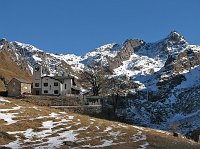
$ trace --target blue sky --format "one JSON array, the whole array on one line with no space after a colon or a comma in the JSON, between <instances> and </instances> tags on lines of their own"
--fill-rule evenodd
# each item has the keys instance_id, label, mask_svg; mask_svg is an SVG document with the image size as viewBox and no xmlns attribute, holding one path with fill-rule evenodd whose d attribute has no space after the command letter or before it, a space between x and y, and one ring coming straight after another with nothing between
<instances>
[{"instance_id":1,"label":"blue sky","mask_svg":"<svg viewBox=\"0 0 200 149\"><path fill-rule=\"evenodd\" d=\"M135 38L143 39L147 42L156 41L167 36L171 30L176 30L183 35L187 39L189 43L200 45L200 0L20 0L16 1L12 0L0 0L0 38L6 38L10 41L18 41L31 44L45 51L55 53L74 53L80 55L85 53L95 48L108 43L123 43L126 39Z\"/></svg>"}]
</instances>

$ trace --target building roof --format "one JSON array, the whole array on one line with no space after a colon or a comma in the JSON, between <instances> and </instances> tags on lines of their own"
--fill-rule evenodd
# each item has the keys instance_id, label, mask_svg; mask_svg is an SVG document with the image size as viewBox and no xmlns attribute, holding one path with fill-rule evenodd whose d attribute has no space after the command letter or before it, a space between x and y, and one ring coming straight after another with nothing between
<instances>
[{"instance_id":1,"label":"building roof","mask_svg":"<svg viewBox=\"0 0 200 149\"><path fill-rule=\"evenodd\" d=\"M23 79L17 78L12 78L15 79L22 83L31 84L31 82ZM11 80L12 80L12 79L11 78Z\"/></svg>"},{"instance_id":2,"label":"building roof","mask_svg":"<svg viewBox=\"0 0 200 149\"><path fill-rule=\"evenodd\" d=\"M75 86L70 87L75 90L80 91L80 88L79 88Z\"/></svg>"},{"instance_id":3,"label":"building roof","mask_svg":"<svg viewBox=\"0 0 200 149\"><path fill-rule=\"evenodd\" d=\"M53 78L58 80L62 81L66 79L73 79L73 77L71 76L53 76Z\"/></svg>"},{"instance_id":4,"label":"building roof","mask_svg":"<svg viewBox=\"0 0 200 149\"><path fill-rule=\"evenodd\" d=\"M73 77L71 76L44 76L41 78L48 77L54 79L62 83L65 79L73 79Z\"/></svg>"}]
</instances>

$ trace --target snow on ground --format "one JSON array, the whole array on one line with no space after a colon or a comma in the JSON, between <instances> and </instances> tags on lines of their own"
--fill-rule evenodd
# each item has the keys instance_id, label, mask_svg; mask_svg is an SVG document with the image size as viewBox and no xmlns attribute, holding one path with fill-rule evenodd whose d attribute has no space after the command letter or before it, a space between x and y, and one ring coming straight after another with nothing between
<instances>
[{"instance_id":1,"label":"snow on ground","mask_svg":"<svg viewBox=\"0 0 200 149\"><path fill-rule=\"evenodd\" d=\"M9 144L6 145L6 146L11 148L14 149L19 149L21 146L19 142L20 140L18 137L17 140L9 143Z\"/></svg>"},{"instance_id":2,"label":"snow on ground","mask_svg":"<svg viewBox=\"0 0 200 149\"><path fill-rule=\"evenodd\" d=\"M0 109L0 112L6 112L16 110L20 110L18 109L22 108L22 106L16 105L16 107L13 107L9 109Z\"/></svg>"},{"instance_id":3,"label":"snow on ground","mask_svg":"<svg viewBox=\"0 0 200 149\"><path fill-rule=\"evenodd\" d=\"M0 119L5 121L6 123L7 121L6 125L8 125L18 122L15 120L12 119L17 117L15 115L19 113L0 113Z\"/></svg>"},{"instance_id":4,"label":"snow on ground","mask_svg":"<svg viewBox=\"0 0 200 149\"><path fill-rule=\"evenodd\" d=\"M148 142L143 143L145 144L139 145L141 146L137 149L146 149L149 144Z\"/></svg>"},{"instance_id":5,"label":"snow on ground","mask_svg":"<svg viewBox=\"0 0 200 149\"><path fill-rule=\"evenodd\" d=\"M62 146L63 141L75 141L76 139L76 135L78 135L79 134L74 131L75 130L63 131L62 132L63 128L60 128L53 130L54 128L62 125L66 126L69 125L65 122L69 122L67 120L63 121L63 120L57 122L53 122L53 120L43 121L42 124L41 131L38 132L31 128L26 130L27 131L13 132L7 132L10 134L14 134L23 133L26 138L27 139L23 141L26 142L33 143L37 140L40 141L45 138L48 140L44 142L36 145L35 144L35 148L45 147L48 148L59 148L61 144ZM18 140L8 144L5 146L9 147L20 146L18 145L23 146L23 142L19 139ZM57 117L58 118L62 118L60 114L53 112L50 115L49 113L49 117L53 118ZM59 134L57 135L59 136L50 136L55 133ZM39 146L41 147L36 147ZM35 138L36 140L34 140ZM25 145L24 147L26 147Z\"/></svg>"},{"instance_id":6,"label":"snow on ground","mask_svg":"<svg viewBox=\"0 0 200 149\"><path fill-rule=\"evenodd\" d=\"M126 128L129 127L121 124L118 124L119 128L120 127Z\"/></svg>"},{"instance_id":7,"label":"snow on ground","mask_svg":"<svg viewBox=\"0 0 200 149\"><path fill-rule=\"evenodd\" d=\"M104 128L104 130L100 131L102 129L101 126L96 125L97 120L94 118L89 119L88 125L81 126L82 120L72 115L69 115L65 112L51 112L50 114L36 117L37 118L31 118L31 120L39 120L39 119L43 120L41 126L36 129L34 128L29 128L23 131L17 131L7 132L8 134L13 135L17 138L17 140L9 143L4 146L12 148L19 148L23 147L26 148L31 146L37 149L42 148L48 148L52 149L54 148L58 148L62 145L64 141L84 143L81 147L97 148L104 147L127 143L123 141L118 141L118 137L122 137L126 135L126 133L120 131L123 129L128 129L128 126L121 124L117 124ZM0 117L7 121L7 125L14 124L12 123L17 122L11 119L13 118L17 118L17 115L12 115L13 113L8 113L14 110L19 110L23 107L18 105L9 109L1 109L1 112L8 112L6 113L0 113ZM81 138L78 137L81 132L86 132L92 129L96 129L96 131L99 131L99 135ZM133 135L132 139L136 142L145 140L145 136L139 129L138 132ZM100 142L97 144L89 144L83 142L87 141L91 141L94 139L100 139ZM31 107L39 112L42 109L36 106ZM109 139L102 137L104 135L109 136ZM24 137L22 141L22 137L21 139L22 133ZM2 101L6 101L7 104L7 100L2 99ZM6 116L2 114L6 114L7 118ZM74 127L77 129L72 129ZM29 109L30 107L26 107Z\"/></svg>"},{"instance_id":8,"label":"snow on ground","mask_svg":"<svg viewBox=\"0 0 200 149\"><path fill-rule=\"evenodd\" d=\"M118 132L111 131L113 132L107 132L110 134L108 135L116 138L117 136L121 135L121 131L116 131Z\"/></svg>"},{"instance_id":9,"label":"snow on ground","mask_svg":"<svg viewBox=\"0 0 200 149\"><path fill-rule=\"evenodd\" d=\"M10 103L10 101L8 100L3 99L5 98L0 97L0 102L5 102Z\"/></svg>"},{"instance_id":10,"label":"snow on ground","mask_svg":"<svg viewBox=\"0 0 200 149\"><path fill-rule=\"evenodd\" d=\"M146 135L141 133L143 132L142 131L138 131L136 135L135 133L132 138L133 142L138 142L139 141L146 140Z\"/></svg>"},{"instance_id":11,"label":"snow on ground","mask_svg":"<svg viewBox=\"0 0 200 149\"><path fill-rule=\"evenodd\" d=\"M84 65L79 62L82 60L81 56L79 56L72 54L63 55L63 54L58 55L54 54L50 54L51 56L57 59L65 61L67 64L71 65L72 69L76 71L81 70L83 70L84 66Z\"/></svg>"},{"instance_id":12,"label":"snow on ground","mask_svg":"<svg viewBox=\"0 0 200 149\"><path fill-rule=\"evenodd\" d=\"M51 117L57 117L59 114L52 112L52 113L48 115Z\"/></svg>"},{"instance_id":13,"label":"snow on ground","mask_svg":"<svg viewBox=\"0 0 200 149\"><path fill-rule=\"evenodd\" d=\"M130 77L135 77L139 75L148 75L155 72L159 71L164 65L164 64L163 60L160 59L156 57L157 58L151 58L147 56L140 56L136 54L132 54L129 59L130 60L123 61L123 64L119 67L115 69L114 68L114 72L116 76L121 75L126 75Z\"/></svg>"},{"instance_id":14,"label":"snow on ground","mask_svg":"<svg viewBox=\"0 0 200 149\"><path fill-rule=\"evenodd\" d=\"M105 131L104 129L104 132L111 131L112 129L112 127L107 127Z\"/></svg>"},{"instance_id":15,"label":"snow on ground","mask_svg":"<svg viewBox=\"0 0 200 149\"><path fill-rule=\"evenodd\" d=\"M11 111L18 110L22 107L17 105L15 106L17 107L13 107L9 109L0 109L0 119L4 120L6 123L7 121L6 125L9 125L17 122L17 120L12 120L15 118L16 118L19 113L14 112L16 113L14 113ZM10 101L6 100L3 98L1 98L0 101L3 102L10 103Z\"/></svg>"},{"instance_id":16,"label":"snow on ground","mask_svg":"<svg viewBox=\"0 0 200 149\"><path fill-rule=\"evenodd\" d=\"M145 128L143 127L136 126L132 126L132 127L137 129L140 130L145 130Z\"/></svg>"},{"instance_id":17,"label":"snow on ground","mask_svg":"<svg viewBox=\"0 0 200 149\"><path fill-rule=\"evenodd\" d=\"M108 61L107 60L108 57L113 58L117 55L118 52L121 47L121 46L114 43L112 44L108 44L95 49L96 50L87 53L83 56L81 61L79 61L83 64L90 64L94 62L100 62L104 65L107 65Z\"/></svg>"},{"instance_id":18,"label":"snow on ground","mask_svg":"<svg viewBox=\"0 0 200 149\"><path fill-rule=\"evenodd\" d=\"M170 133L166 131L160 130L155 130L156 132L163 133L169 135L170 135Z\"/></svg>"},{"instance_id":19,"label":"snow on ground","mask_svg":"<svg viewBox=\"0 0 200 149\"><path fill-rule=\"evenodd\" d=\"M114 44L110 44L104 45L96 49L94 50L96 51L89 52L85 55L83 59L87 59L93 57L97 57L101 55L101 58L108 56L111 57L115 57L118 51L118 48L114 49L113 48L115 44L116 46L116 43L112 43Z\"/></svg>"},{"instance_id":20,"label":"snow on ground","mask_svg":"<svg viewBox=\"0 0 200 149\"><path fill-rule=\"evenodd\" d=\"M72 120L73 118L74 120L74 116L68 116L68 119Z\"/></svg>"},{"instance_id":21,"label":"snow on ground","mask_svg":"<svg viewBox=\"0 0 200 149\"><path fill-rule=\"evenodd\" d=\"M32 56L35 61L38 62L42 62L42 59L35 55Z\"/></svg>"},{"instance_id":22,"label":"snow on ground","mask_svg":"<svg viewBox=\"0 0 200 149\"><path fill-rule=\"evenodd\" d=\"M195 87L195 86L200 84L200 74L199 76L200 72L200 66L197 66L195 67L188 72L188 71L184 73L183 73L186 79L186 81L184 81L179 85L174 89L181 89L186 88Z\"/></svg>"},{"instance_id":23,"label":"snow on ground","mask_svg":"<svg viewBox=\"0 0 200 149\"><path fill-rule=\"evenodd\" d=\"M33 52L38 51L43 52L43 51L37 48L36 47L29 44L22 43L15 41L10 43L15 44L21 47L22 48L28 49L29 52Z\"/></svg>"}]
</instances>

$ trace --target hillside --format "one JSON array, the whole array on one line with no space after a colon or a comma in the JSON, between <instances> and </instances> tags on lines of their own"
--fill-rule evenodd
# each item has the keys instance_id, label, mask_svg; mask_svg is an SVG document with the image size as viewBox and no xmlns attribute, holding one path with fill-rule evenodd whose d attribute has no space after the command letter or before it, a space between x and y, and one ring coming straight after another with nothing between
<instances>
[{"instance_id":1,"label":"hillside","mask_svg":"<svg viewBox=\"0 0 200 149\"><path fill-rule=\"evenodd\" d=\"M27 148L31 147L38 148L66 148L70 147L93 148L99 148L103 147L112 148L138 148L142 149L147 148L151 149L162 148L186 149L190 148L192 149L196 149L200 147L200 145L181 136L177 137L173 137L171 133L163 131L129 125L117 122L108 121L74 113L70 113L48 108L49 107L42 107L25 102L23 100L15 99L4 98L0 97L0 122L1 126L0 137L0 145L13 148Z\"/></svg>"},{"instance_id":2,"label":"hillside","mask_svg":"<svg viewBox=\"0 0 200 149\"><path fill-rule=\"evenodd\" d=\"M0 42L0 79L1 77L0 86L0 91L5 90L5 86L4 82L8 83L14 77L23 79L27 80L31 80L31 73L30 75L29 71L26 71L18 65L16 63L13 59L13 54L15 54L13 50L13 47L9 44L7 40L3 39Z\"/></svg>"}]
</instances>

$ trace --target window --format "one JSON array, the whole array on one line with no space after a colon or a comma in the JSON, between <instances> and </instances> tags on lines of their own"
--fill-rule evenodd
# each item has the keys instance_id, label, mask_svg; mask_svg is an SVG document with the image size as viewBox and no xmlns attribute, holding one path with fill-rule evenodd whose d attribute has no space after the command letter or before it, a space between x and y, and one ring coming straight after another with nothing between
<instances>
[{"instance_id":1,"label":"window","mask_svg":"<svg viewBox=\"0 0 200 149\"><path fill-rule=\"evenodd\" d=\"M65 88L66 90L67 86L65 83Z\"/></svg>"},{"instance_id":2,"label":"window","mask_svg":"<svg viewBox=\"0 0 200 149\"><path fill-rule=\"evenodd\" d=\"M44 90L44 93L47 94L48 92L48 90Z\"/></svg>"},{"instance_id":3,"label":"window","mask_svg":"<svg viewBox=\"0 0 200 149\"><path fill-rule=\"evenodd\" d=\"M58 86L58 82L54 82L54 86Z\"/></svg>"},{"instance_id":4,"label":"window","mask_svg":"<svg viewBox=\"0 0 200 149\"><path fill-rule=\"evenodd\" d=\"M47 83L42 84L46 87L47 85L48 87L48 83Z\"/></svg>"},{"instance_id":5,"label":"window","mask_svg":"<svg viewBox=\"0 0 200 149\"><path fill-rule=\"evenodd\" d=\"M39 71L40 67L39 69L39 66L36 66L35 69L35 71Z\"/></svg>"},{"instance_id":6,"label":"window","mask_svg":"<svg viewBox=\"0 0 200 149\"><path fill-rule=\"evenodd\" d=\"M58 90L54 90L54 94L58 94Z\"/></svg>"},{"instance_id":7,"label":"window","mask_svg":"<svg viewBox=\"0 0 200 149\"><path fill-rule=\"evenodd\" d=\"M35 83L35 87L39 87L39 83Z\"/></svg>"}]
</instances>

